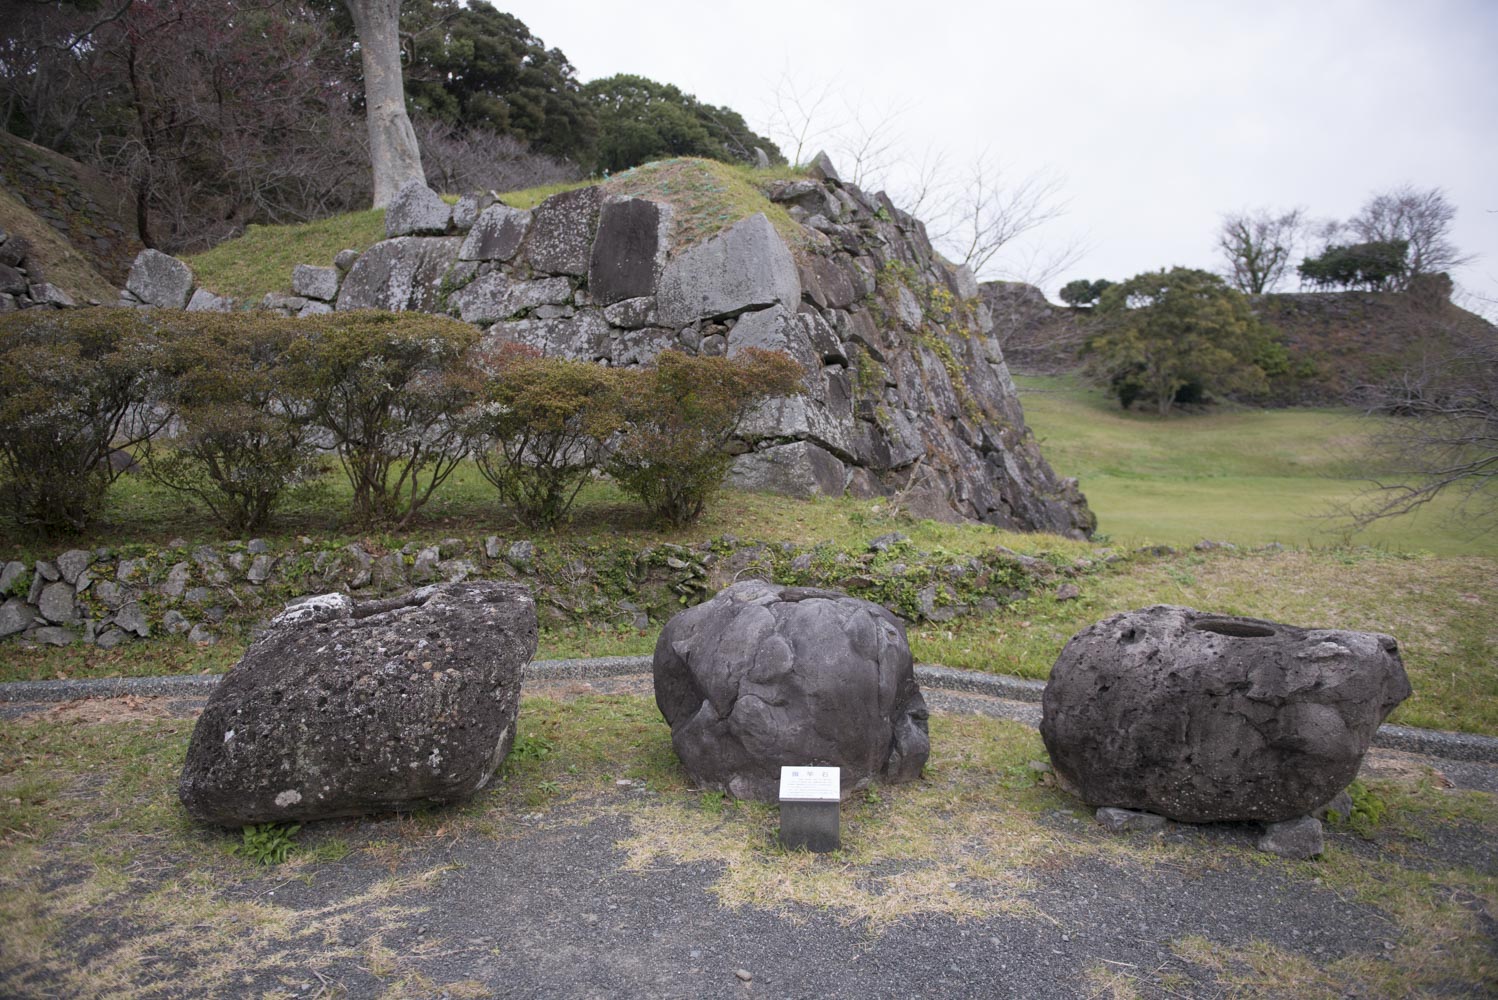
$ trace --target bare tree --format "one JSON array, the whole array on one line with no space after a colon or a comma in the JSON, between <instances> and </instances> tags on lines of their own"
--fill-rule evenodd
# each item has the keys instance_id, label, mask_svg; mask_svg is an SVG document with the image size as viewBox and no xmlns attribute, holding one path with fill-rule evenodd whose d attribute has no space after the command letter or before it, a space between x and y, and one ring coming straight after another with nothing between
<instances>
[{"instance_id":1,"label":"bare tree","mask_svg":"<svg viewBox=\"0 0 1498 1000\"><path fill-rule=\"evenodd\" d=\"M1380 519L1411 513L1442 495L1459 495L1459 510L1479 532L1498 526L1498 331L1476 320L1473 325L1444 324L1439 348L1384 384L1363 388L1361 394L1370 413L1388 417L1374 443L1377 452L1389 457L1391 473L1371 480L1372 486L1342 512L1358 529ZM1439 322L1427 313L1420 323Z\"/></svg>"},{"instance_id":2,"label":"bare tree","mask_svg":"<svg viewBox=\"0 0 1498 1000\"><path fill-rule=\"evenodd\" d=\"M1249 294L1260 294L1274 290L1282 278L1293 257L1307 223L1304 210L1298 208L1278 214L1264 207L1251 212L1247 211L1223 215L1216 242L1227 266L1224 274L1239 290Z\"/></svg>"},{"instance_id":3,"label":"bare tree","mask_svg":"<svg viewBox=\"0 0 1498 1000\"><path fill-rule=\"evenodd\" d=\"M435 189L447 193L455 193L492 190L502 192L577 180L582 174L576 164L533 152L521 139L480 128L460 129L435 119L419 116L414 123L427 173Z\"/></svg>"},{"instance_id":4,"label":"bare tree","mask_svg":"<svg viewBox=\"0 0 1498 1000\"><path fill-rule=\"evenodd\" d=\"M829 80L816 89L794 76L787 66L771 91L764 132L784 151L792 165L799 165L810 160L822 140L836 133L843 125L842 112L836 99L839 88L836 80Z\"/></svg>"},{"instance_id":5,"label":"bare tree","mask_svg":"<svg viewBox=\"0 0 1498 1000\"><path fill-rule=\"evenodd\" d=\"M1066 204L1061 199L1063 179L1052 171L1040 171L1010 182L1003 168L985 151L975 158L964 178L956 183L957 193L950 201L944 218L937 218L933 241L951 250L952 259L967 266L976 274L983 273L999 252L1013 241L1063 214Z\"/></svg>"},{"instance_id":6,"label":"bare tree","mask_svg":"<svg viewBox=\"0 0 1498 1000\"><path fill-rule=\"evenodd\" d=\"M1463 254L1450 242L1449 231L1457 211L1440 188L1421 190L1407 182L1387 192L1374 195L1348 223L1348 228L1364 242L1393 242L1401 240L1408 242L1407 272L1401 286L1419 275L1449 271L1474 259L1473 255Z\"/></svg>"},{"instance_id":7,"label":"bare tree","mask_svg":"<svg viewBox=\"0 0 1498 1000\"><path fill-rule=\"evenodd\" d=\"M373 205L377 208L386 206L402 186L411 180L424 181L419 147L406 109L400 58L399 24L401 0L343 0L353 19L360 46L373 181Z\"/></svg>"}]
</instances>

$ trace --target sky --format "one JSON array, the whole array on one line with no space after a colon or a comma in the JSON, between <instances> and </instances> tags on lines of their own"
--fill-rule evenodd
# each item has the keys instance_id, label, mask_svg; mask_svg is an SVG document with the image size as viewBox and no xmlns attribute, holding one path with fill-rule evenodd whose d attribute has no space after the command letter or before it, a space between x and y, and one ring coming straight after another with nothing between
<instances>
[{"instance_id":1,"label":"sky","mask_svg":"<svg viewBox=\"0 0 1498 1000\"><path fill-rule=\"evenodd\" d=\"M991 277L1032 277L1068 248L1080 255L1043 285L1051 295L1071 277L1120 279L1171 265L1220 269L1214 238L1223 212L1302 207L1315 219L1348 219L1372 194L1406 183L1442 190L1457 209L1451 240L1479 258L1453 275L1467 294L1498 301L1498 0L1253 0L1061 0L924 3L759 0L742 4L670 0L495 0L549 46L565 51L583 81L628 71L674 84L709 104L732 106L762 135L775 124L777 99L827 97L812 120L840 126L845 139L877 125L896 142L881 163L891 191L927 161L965 187L979 156L1002 167L1000 185L1038 176L1056 178L1062 214L1011 245L989 268ZM833 163L849 174L846 152ZM835 132L817 144L837 146Z\"/></svg>"}]
</instances>

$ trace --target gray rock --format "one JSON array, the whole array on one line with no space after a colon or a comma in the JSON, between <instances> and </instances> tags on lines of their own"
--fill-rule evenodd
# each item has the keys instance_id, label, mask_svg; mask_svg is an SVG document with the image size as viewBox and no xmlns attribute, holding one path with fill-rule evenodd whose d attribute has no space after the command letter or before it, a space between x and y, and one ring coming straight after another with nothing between
<instances>
[{"instance_id":1,"label":"gray rock","mask_svg":"<svg viewBox=\"0 0 1498 1000\"><path fill-rule=\"evenodd\" d=\"M174 609L165 612L162 621L163 629L172 634L180 634L191 629L191 623L178 611Z\"/></svg>"},{"instance_id":2,"label":"gray rock","mask_svg":"<svg viewBox=\"0 0 1498 1000\"><path fill-rule=\"evenodd\" d=\"M484 541L483 547L486 558L493 560L500 558L502 552L501 541L498 536L487 536Z\"/></svg>"},{"instance_id":3,"label":"gray rock","mask_svg":"<svg viewBox=\"0 0 1498 1000\"><path fill-rule=\"evenodd\" d=\"M198 312L228 313L233 311L235 304L235 299L227 297L222 297L204 288L198 288L193 293L186 307L187 311Z\"/></svg>"},{"instance_id":4,"label":"gray rock","mask_svg":"<svg viewBox=\"0 0 1498 1000\"><path fill-rule=\"evenodd\" d=\"M1290 859L1303 860L1315 857L1321 854L1324 848L1324 834L1322 822L1310 816L1302 816L1294 819L1266 824L1257 845L1259 850Z\"/></svg>"},{"instance_id":5,"label":"gray rock","mask_svg":"<svg viewBox=\"0 0 1498 1000\"><path fill-rule=\"evenodd\" d=\"M466 232L472 229L480 214L495 203L494 194L486 192L463 194L453 206L451 220L453 227L459 231Z\"/></svg>"},{"instance_id":6,"label":"gray rock","mask_svg":"<svg viewBox=\"0 0 1498 1000\"><path fill-rule=\"evenodd\" d=\"M429 546L420 550L415 559L411 574L411 581L417 583L426 583L438 579L440 575L437 567L441 559L439 548L435 546Z\"/></svg>"},{"instance_id":7,"label":"gray rock","mask_svg":"<svg viewBox=\"0 0 1498 1000\"><path fill-rule=\"evenodd\" d=\"M411 180L402 186L387 206L385 216L385 228L387 239L406 236L441 235L446 232L452 217L452 208L421 181Z\"/></svg>"},{"instance_id":8,"label":"gray rock","mask_svg":"<svg viewBox=\"0 0 1498 1000\"><path fill-rule=\"evenodd\" d=\"M12 560L5 563L0 569L0 595L9 594L13 586L25 573L26 568L24 563Z\"/></svg>"},{"instance_id":9,"label":"gray rock","mask_svg":"<svg viewBox=\"0 0 1498 1000\"><path fill-rule=\"evenodd\" d=\"M296 295L325 302L334 301L337 297L341 276L340 271L335 267L328 267L298 264L293 268L292 289Z\"/></svg>"},{"instance_id":10,"label":"gray rock","mask_svg":"<svg viewBox=\"0 0 1498 1000\"><path fill-rule=\"evenodd\" d=\"M52 283L46 282L41 282L30 286L30 295L35 305L59 308L72 308L77 304L67 292Z\"/></svg>"},{"instance_id":11,"label":"gray rock","mask_svg":"<svg viewBox=\"0 0 1498 1000\"><path fill-rule=\"evenodd\" d=\"M56 560L56 565L63 581L76 585L79 577L93 563L93 557L91 553L85 550L73 549L62 553Z\"/></svg>"},{"instance_id":12,"label":"gray rock","mask_svg":"<svg viewBox=\"0 0 1498 1000\"><path fill-rule=\"evenodd\" d=\"M512 259L520 247L531 224L532 213L497 203L487 208L479 215L463 243L458 254L460 261L493 261L506 262Z\"/></svg>"},{"instance_id":13,"label":"gray rock","mask_svg":"<svg viewBox=\"0 0 1498 1000\"><path fill-rule=\"evenodd\" d=\"M139 603L133 602L123 605L113 616L113 623L119 629L136 635L143 638L148 637L150 633L150 628L144 611Z\"/></svg>"},{"instance_id":14,"label":"gray rock","mask_svg":"<svg viewBox=\"0 0 1498 1000\"><path fill-rule=\"evenodd\" d=\"M145 561L141 559L121 559L116 568L116 579L121 582L129 582L135 578L141 570Z\"/></svg>"},{"instance_id":15,"label":"gray rock","mask_svg":"<svg viewBox=\"0 0 1498 1000\"><path fill-rule=\"evenodd\" d=\"M655 298L651 296L625 299L612 303L604 308L604 317L610 325L623 329L640 329L657 325L657 307Z\"/></svg>"},{"instance_id":16,"label":"gray rock","mask_svg":"<svg viewBox=\"0 0 1498 1000\"><path fill-rule=\"evenodd\" d=\"M1330 814L1335 814L1343 820L1350 818L1353 808L1353 803L1350 795L1345 788L1330 800L1310 813L1313 817L1324 822L1329 819Z\"/></svg>"},{"instance_id":17,"label":"gray rock","mask_svg":"<svg viewBox=\"0 0 1498 1000\"><path fill-rule=\"evenodd\" d=\"M834 455L810 441L797 441L745 454L736 458L729 472L728 481L732 488L755 492L768 492L800 497L808 497L819 494L842 497L847 478L847 469Z\"/></svg>"},{"instance_id":18,"label":"gray rock","mask_svg":"<svg viewBox=\"0 0 1498 1000\"><path fill-rule=\"evenodd\" d=\"M134 590L109 580L101 580L93 588L94 596L112 610L116 610L135 598Z\"/></svg>"},{"instance_id":19,"label":"gray rock","mask_svg":"<svg viewBox=\"0 0 1498 1000\"><path fill-rule=\"evenodd\" d=\"M32 625L36 617L31 606L18 597L12 597L0 604L0 637L12 635L23 631Z\"/></svg>"},{"instance_id":20,"label":"gray rock","mask_svg":"<svg viewBox=\"0 0 1498 1000\"><path fill-rule=\"evenodd\" d=\"M271 576L276 560L274 556L267 554L259 554L254 557L246 574L248 581L253 584L258 585L265 583Z\"/></svg>"},{"instance_id":21,"label":"gray rock","mask_svg":"<svg viewBox=\"0 0 1498 1000\"><path fill-rule=\"evenodd\" d=\"M256 555L268 553L270 549L269 543L263 539L257 538L249 540L246 546L246 551L252 555Z\"/></svg>"},{"instance_id":22,"label":"gray rock","mask_svg":"<svg viewBox=\"0 0 1498 1000\"><path fill-rule=\"evenodd\" d=\"M188 589L184 595L184 598L187 602L200 605L206 604L213 599L213 594L207 587L194 587Z\"/></svg>"},{"instance_id":23,"label":"gray rock","mask_svg":"<svg viewBox=\"0 0 1498 1000\"><path fill-rule=\"evenodd\" d=\"M34 565L37 576L46 582L54 582L61 579L61 572L54 561L37 561Z\"/></svg>"},{"instance_id":24,"label":"gray rock","mask_svg":"<svg viewBox=\"0 0 1498 1000\"><path fill-rule=\"evenodd\" d=\"M169 571L166 580L161 587L161 593L165 596L173 599L182 597L184 593L191 574L190 565L185 562L180 562L173 565Z\"/></svg>"},{"instance_id":25,"label":"gray rock","mask_svg":"<svg viewBox=\"0 0 1498 1000\"><path fill-rule=\"evenodd\" d=\"M350 270L360 255L359 251L349 248L340 251L335 255L334 262L334 267L343 274Z\"/></svg>"},{"instance_id":26,"label":"gray rock","mask_svg":"<svg viewBox=\"0 0 1498 1000\"><path fill-rule=\"evenodd\" d=\"M185 308L194 283L192 271L184 262L153 249L144 249L135 258L126 281L126 289L145 305L166 308L181 309Z\"/></svg>"},{"instance_id":27,"label":"gray rock","mask_svg":"<svg viewBox=\"0 0 1498 1000\"><path fill-rule=\"evenodd\" d=\"M905 632L897 619L881 606L831 591L784 587L750 579L730 586L711 600L670 619L657 642L653 663L656 702L672 729L672 742L694 784L745 799L776 801L781 765L802 764L842 768L841 789L844 798L880 780L895 782L919 779L929 752L925 703L915 681Z\"/></svg>"},{"instance_id":28,"label":"gray rock","mask_svg":"<svg viewBox=\"0 0 1498 1000\"><path fill-rule=\"evenodd\" d=\"M444 279L455 262L460 242L457 238L402 237L379 242L361 255L345 277L337 298L337 310L369 309L437 312L442 301Z\"/></svg>"},{"instance_id":29,"label":"gray rock","mask_svg":"<svg viewBox=\"0 0 1498 1000\"><path fill-rule=\"evenodd\" d=\"M263 310L276 312L284 316L291 316L299 314L309 304L309 300L299 295L290 295L279 292L267 292L262 300L260 306Z\"/></svg>"},{"instance_id":30,"label":"gray rock","mask_svg":"<svg viewBox=\"0 0 1498 1000\"><path fill-rule=\"evenodd\" d=\"M49 583L43 587L38 602L38 610L43 618L55 624L67 624L76 621L78 617L73 587L66 582Z\"/></svg>"},{"instance_id":31,"label":"gray rock","mask_svg":"<svg viewBox=\"0 0 1498 1000\"><path fill-rule=\"evenodd\" d=\"M294 313L298 317L304 317L329 314L335 311L334 305L330 303L316 300L307 300L305 304Z\"/></svg>"},{"instance_id":32,"label":"gray rock","mask_svg":"<svg viewBox=\"0 0 1498 1000\"><path fill-rule=\"evenodd\" d=\"M514 543L508 548L505 554L505 559L512 567L521 572L531 572L535 555L535 546L530 541L522 540Z\"/></svg>"},{"instance_id":33,"label":"gray rock","mask_svg":"<svg viewBox=\"0 0 1498 1000\"><path fill-rule=\"evenodd\" d=\"M951 280L954 293L959 300L969 300L978 298L980 291L975 277L970 267L966 264L960 265L946 264ZM987 329L986 325L980 325L981 329Z\"/></svg>"},{"instance_id":34,"label":"gray rock","mask_svg":"<svg viewBox=\"0 0 1498 1000\"><path fill-rule=\"evenodd\" d=\"M80 640L80 634L70 629L54 626L45 626L26 633L26 637L36 642L59 647L68 646Z\"/></svg>"},{"instance_id":35,"label":"gray rock","mask_svg":"<svg viewBox=\"0 0 1498 1000\"><path fill-rule=\"evenodd\" d=\"M1379 724L1411 691L1394 641L1390 636L1346 631L1310 630L1254 619L1212 615L1185 608L1158 606L1116 615L1083 629L1068 643L1053 668L1044 693L1041 732L1056 769L1089 805L1144 810L1187 822L1254 820L1275 822L1307 814L1350 784Z\"/></svg>"},{"instance_id":36,"label":"gray rock","mask_svg":"<svg viewBox=\"0 0 1498 1000\"><path fill-rule=\"evenodd\" d=\"M725 317L778 304L794 312L802 293L794 258L768 219L761 213L740 221L731 227L669 260L660 277L658 297L660 321L666 327L681 327L702 319Z\"/></svg>"},{"instance_id":37,"label":"gray rock","mask_svg":"<svg viewBox=\"0 0 1498 1000\"><path fill-rule=\"evenodd\" d=\"M755 165L757 169L767 169L772 165L768 155L764 149L758 146L755 146L751 148L755 159Z\"/></svg>"},{"instance_id":38,"label":"gray rock","mask_svg":"<svg viewBox=\"0 0 1498 1000\"><path fill-rule=\"evenodd\" d=\"M471 577L477 576L479 572L478 568L472 561L465 559L448 559L439 564L438 569L441 579L450 584L463 582Z\"/></svg>"},{"instance_id":39,"label":"gray rock","mask_svg":"<svg viewBox=\"0 0 1498 1000\"><path fill-rule=\"evenodd\" d=\"M654 295L658 275L664 263L668 244L670 209L666 204L643 199L631 198L606 202L601 209L597 234L592 246L588 275L589 290L595 302L605 306L623 300Z\"/></svg>"},{"instance_id":40,"label":"gray rock","mask_svg":"<svg viewBox=\"0 0 1498 1000\"><path fill-rule=\"evenodd\" d=\"M188 641L200 645L215 645L218 640L216 633L205 624L200 623L191 627L188 636Z\"/></svg>"},{"instance_id":41,"label":"gray rock","mask_svg":"<svg viewBox=\"0 0 1498 1000\"><path fill-rule=\"evenodd\" d=\"M24 296L28 290L28 283L25 275L14 266L0 263L0 292L7 295Z\"/></svg>"},{"instance_id":42,"label":"gray rock","mask_svg":"<svg viewBox=\"0 0 1498 1000\"><path fill-rule=\"evenodd\" d=\"M840 178L829 157L825 151L819 151L809 165L808 169L810 174L819 181L830 181L840 183Z\"/></svg>"},{"instance_id":43,"label":"gray rock","mask_svg":"<svg viewBox=\"0 0 1498 1000\"><path fill-rule=\"evenodd\" d=\"M1055 598L1058 602L1078 599L1081 595L1080 589L1076 584L1068 582L1060 585L1055 594Z\"/></svg>"},{"instance_id":44,"label":"gray rock","mask_svg":"<svg viewBox=\"0 0 1498 1000\"><path fill-rule=\"evenodd\" d=\"M545 304L566 302L572 295L571 283L564 277L555 277L533 281L516 281L497 270L474 280L454 296L462 320L469 323L484 324L507 320Z\"/></svg>"},{"instance_id":45,"label":"gray rock","mask_svg":"<svg viewBox=\"0 0 1498 1000\"><path fill-rule=\"evenodd\" d=\"M595 233L603 200L602 188L590 186L554 195L542 202L533 212L530 227L523 244L522 255L534 270L545 273L584 276L587 272Z\"/></svg>"},{"instance_id":46,"label":"gray rock","mask_svg":"<svg viewBox=\"0 0 1498 1000\"><path fill-rule=\"evenodd\" d=\"M115 648L121 644L129 637L127 633L117 628L109 628L98 635L94 641L95 645L107 651Z\"/></svg>"},{"instance_id":47,"label":"gray rock","mask_svg":"<svg viewBox=\"0 0 1498 1000\"><path fill-rule=\"evenodd\" d=\"M884 552L903 542L908 541L908 537L900 532L891 532L871 540L868 547L871 552Z\"/></svg>"},{"instance_id":48,"label":"gray rock","mask_svg":"<svg viewBox=\"0 0 1498 1000\"><path fill-rule=\"evenodd\" d=\"M1097 810L1095 814L1096 821L1105 829L1112 833L1139 832L1153 832L1163 829L1167 821L1165 817L1153 813L1117 808L1105 807Z\"/></svg>"},{"instance_id":49,"label":"gray rock","mask_svg":"<svg viewBox=\"0 0 1498 1000\"><path fill-rule=\"evenodd\" d=\"M464 800L485 786L513 744L523 668L534 653L538 636L534 604L523 586L485 581L426 587L400 598L369 603L326 618L276 619L213 692L193 733L179 787L181 801L198 821L233 827L260 822L316 819L414 809Z\"/></svg>"}]
</instances>

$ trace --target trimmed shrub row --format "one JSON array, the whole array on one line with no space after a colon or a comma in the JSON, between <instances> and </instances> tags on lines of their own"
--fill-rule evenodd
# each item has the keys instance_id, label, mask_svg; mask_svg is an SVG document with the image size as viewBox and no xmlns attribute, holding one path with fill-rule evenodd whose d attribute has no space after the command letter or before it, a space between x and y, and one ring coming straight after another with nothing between
<instances>
[{"instance_id":1,"label":"trimmed shrub row","mask_svg":"<svg viewBox=\"0 0 1498 1000\"><path fill-rule=\"evenodd\" d=\"M741 419L763 399L799 392L799 367L786 355L752 350L732 359L663 353L652 367L619 369L548 357L518 344L482 349L476 329L448 318L414 313L351 312L292 319L252 313L225 314L107 309L23 312L0 317L0 512L48 535L80 531L95 517L109 484L129 466L201 503L231 533L254 531L293 492L312 488L335 461L350 481L354 519L403 527L468 457L524 521L544 527L565 517L581 486L603 470L667 524L696 519L732 461L724 449Z\"/></svg>"}]
</instances>

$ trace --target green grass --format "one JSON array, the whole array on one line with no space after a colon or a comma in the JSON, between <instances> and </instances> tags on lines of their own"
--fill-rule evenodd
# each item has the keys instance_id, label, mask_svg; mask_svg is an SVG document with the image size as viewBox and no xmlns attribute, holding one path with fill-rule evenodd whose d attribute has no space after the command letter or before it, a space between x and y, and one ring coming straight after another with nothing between
<instances>
[{"instance_id":1,"label":"green grass","mask_svg":"<svg viewBox=\"0 0 1498 1000\"><path fill-rule=\"evenodd\" d=\"M672 222L672 242L675 249L690 246L756 213L763 213L792 249L808 244L807 231L792 220L783 207L770 201L760 187L771 180L795 176L795 171L757 171L712 160L695 158L680 158L649 163L618 174L608 180L604 186L610 193L635 195L669 203L674 211Z\"/></svg>"},{"instance_id":2,"label":"green grass","mask_svg":"<svg viewBox=\"0 0 1498 1000\"><path fill-rule=\"evenodd\" d=\"M1165 418L1119 408L1099 391L1085 388L1069 377L1018 377L1025 414L1049 461L1060 474L1078 477L1099 522L1099 531L1128 546L1148 544L1189 545L1203 539L1228 540L1245 546L1277 542L1295 546L1372 545L1396 551L1459 555L1498 555L1498 533L1474 537L1461 522L1456 502L1443 499L1410 517L1380 523L1355 534L1336 512L1368 488L1365 476L1387 470L1370 446L1378 423L1349 409L1236 410Z\"/></svg>"},{"instance_id":3,"label":"green grass","mask_svg":"<svg viewBox=\"0 0 1498 1000\"><path fill-rule=\"evenodd\" d=\"M373 209L301 224L272 226L250 225L243 235L197 255L186 258L200 285L216 293L233 297L241 307L257 304L267 292L290 293L292 270L296 264L331 265L336 254L344 249L364 250L384 238L384 209Z\"/></svg>"}]
</instances>

